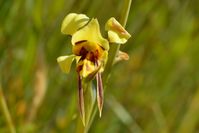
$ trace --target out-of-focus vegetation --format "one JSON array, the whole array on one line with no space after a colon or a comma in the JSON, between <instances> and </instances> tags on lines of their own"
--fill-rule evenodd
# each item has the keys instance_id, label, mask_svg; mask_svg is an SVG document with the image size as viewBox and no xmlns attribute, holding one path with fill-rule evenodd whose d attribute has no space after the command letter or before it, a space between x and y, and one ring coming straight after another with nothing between
<instances>
[{"instance_id":1,"label":"out-of-focus vegetation","mask_svg":"<svg viewBox=\"0 0 199 133\"><path fill-rule=\"evenodd\" d=\"M199 23L199 1L197 0L133 0L126 29L132 34L132 38L120 48L129 54L130 58L128 62L120 62L113 68L111 77L107 85L105 93L105 103L102 118L96 117L90 131L92 133L126 133L130 132L137 133L194 133L199 132ZM33 133L69 133L78 132L79 113L77 107L77 78L74 66L72 72L66 75L61 72L56 61L58 56L72 53L69 38L60 33L61 22L66 15L71 12L82 13L86 14L90 17L96 17L103 24L112 16L119 18L121 17L120 13L122 9L123 0L50 0L0 0L0 82L15 126L18 132ZM5 119L0 109L0 133L6 133L9 131Z\"/></svg>"}]
</instances>

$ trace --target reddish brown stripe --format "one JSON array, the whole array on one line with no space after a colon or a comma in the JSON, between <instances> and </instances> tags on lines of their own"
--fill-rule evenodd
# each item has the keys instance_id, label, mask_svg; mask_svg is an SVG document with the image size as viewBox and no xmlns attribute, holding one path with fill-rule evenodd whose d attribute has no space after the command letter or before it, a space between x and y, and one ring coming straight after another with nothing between
<instances>
[{"instance_id":1,"label":"reddish brown stripe","mask_svg":"<svg viewBox=\"0 0 199 133\"><path fill-rule=\"evenodd\" d=\"M103 47L99 45L102 50L105 50L105 48L103 48Z\"/></svg>"},{"instance_id":2,"label":"reddish brown stripe","mask_svg":"<svg viewBox=\"0 0 199 133\"><path fill-rule=\"evenodd\" d=\"M76 44L74 45L77 45L87 41L88 40L82 40L74 43Z\"/></svg>"},{"instance_id":3,"label":"reddish brown stripe","mask_svg":"<svg viewBox=\"0 0 199 133\"><path fill-rule=\"evenodd\" d=\"M98 82L97 80L98 84L98 92L99 100L100 108L102 108L103 102L103 85L101 75L101 73L99 73L97 74L97 78Z\"/></svg>"}]
</instances>

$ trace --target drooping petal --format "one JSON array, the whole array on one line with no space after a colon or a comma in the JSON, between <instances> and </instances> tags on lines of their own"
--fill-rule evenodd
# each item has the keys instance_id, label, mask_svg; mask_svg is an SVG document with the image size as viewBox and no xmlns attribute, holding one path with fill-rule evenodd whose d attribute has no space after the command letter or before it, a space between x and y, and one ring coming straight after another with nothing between
<instances>
[{"instance_id":1,"label":"drooping petal","mask_svg":"<svg viewBox=\"0 0 199 133\"><path fill-rule=\"evenodd\" d=\"M72 35L79 29L86 25L88 23L89 19L86 15L82 14L71 13L67 15L64 19L62 23L61 30L61 31L63 34Z\"/></svg>"},{"instance_id":2,"label":"drooping petal","mask_svg":"<svg viewBox=\"0 0 199 133\"><path fill-rule=\"evenodd\" d=\"M112 17L113 18L110 18L107 22L105 28L107 32L108 30L108 34L109 42L114 43L123 44L127 42L127 41L131 36L122 26L116 19Z\"/></svg>"},{"instance_id":3,"label":"drooping petal","mask_svg":"<svg viewBox=\"0 0 199 133\"><path fill-rule=\"evenodd\" d=\"M103 89L103 85L101 75L101 73L97 73L96 77L97 83L97 100L99 112L100 117L101 117L103 106L103 102L104 96L103 92L104 94Z\"/></svg>"},{"instance_id":4,"label":"drooping petal","mask_svg":"<svg viewBox=\"0 0 199 133\"><path fill-rule=\"evenodd\" d=\"M83 91L84 93L82 85L82 80L80 75L78 72L78 90L79 104L80 113L84 127L85 125L85 114L84 99L84 95Z\"/></svg>"},{"instance_id":5,"label":"drooping petal","mask_svg":"<svg viewBox=\"0 0 199 133\"><path fill-rule=\"evenodd\" d=\"M64 73L69 73L70 71L71 65L73 61L76 56L74 55L70 55L68 56L61 56L57 58L57 62L58 62L61 69Z\"/></svg>"},{"instance_id":6,"label":"drooping petal","mask_svg":"<svg viewBox=\"0 0 199 133\"><path fill-rule=\"evenodd\" d=\"M109 48L109 44L107 40L103 38L100 32L99 24L97 19L92 19L88 24L81 29L76 32L72 37L72 44L74 45L78 42L82 42L80 41L85 40L92 43L88 43L88 44L95 45L99 45L105 49L106 50L110 49Z\"/></svg>"}]
</instances>

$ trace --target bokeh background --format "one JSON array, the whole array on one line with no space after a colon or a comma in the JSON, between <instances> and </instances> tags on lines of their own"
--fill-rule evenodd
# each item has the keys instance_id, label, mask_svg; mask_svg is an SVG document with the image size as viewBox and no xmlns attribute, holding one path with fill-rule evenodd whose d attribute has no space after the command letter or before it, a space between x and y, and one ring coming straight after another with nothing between
<instances>
[{"instance_id":1,"label":"bokeh background","mask_svg":"<svg viewBox=\"0 0 199 133\"><path fill-rule=\"evenodd\" d=\"M133 0L126 28L133 37L127 43L120 48L129 54L130 58L129 61L119 62L112 70L111 77L107 85L105 96L105 103L102 118L96 116L90 131L92 133L195 133L199 132L199 0ZM90 17L96 17L100 21L102 31L106 21L113 16L119 19L121 15L123 0L19 0L0 0L0 82L15 126L18 132L33 133L71 133L78 132L79 113L77 103L77 78L75 70L75 63L70 74L66 75L61 72L55 58L61 55L71 54L71 50L70 37L61 34L60 29L63 18L69 13L73 12L86 14ZM0 133L6 133L9 131L6 124L5 118L0 109Z\"/></svg>"}]
</instances>

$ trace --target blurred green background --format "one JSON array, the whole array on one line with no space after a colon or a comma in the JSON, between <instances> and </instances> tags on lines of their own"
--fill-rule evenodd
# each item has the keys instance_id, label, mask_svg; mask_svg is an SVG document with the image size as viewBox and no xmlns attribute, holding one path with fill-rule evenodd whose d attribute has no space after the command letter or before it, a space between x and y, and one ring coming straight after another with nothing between
<instances>
[{"instance_id":1,"label":"blurred green background","mask_svg":"<svg viewBox=\"0 0 199 133\"><path fill-rule=\"evenodd\" d=\"M133 0L126 28L133 37L127 43L120 48L129 54L130 58L129 61L119 63L113 68L111 77L107 85L105 96L105 103L102 118L96 117L90 131L92 133L195 133L199 132L199 0ZM113 16L119 19L121 15L123 0L19 0L0 0L0 81L14 123L19 133L72 133L77 132L77 123L79 119L79 114L77 100L77 78L75 70L75 63L70 74L66 75L62 73L56 61L57 56L71 54L70 37L61 34L60 29L63 18L69 13L73 12L86 14L90 17L97 17L103 30L106 21ZM7 133L8 130L5 119L0 109L0 133Z\"/></svg>"}]
</instances>

